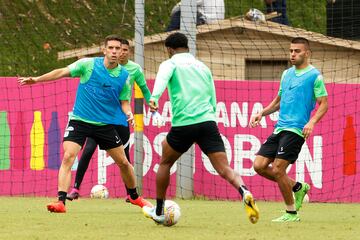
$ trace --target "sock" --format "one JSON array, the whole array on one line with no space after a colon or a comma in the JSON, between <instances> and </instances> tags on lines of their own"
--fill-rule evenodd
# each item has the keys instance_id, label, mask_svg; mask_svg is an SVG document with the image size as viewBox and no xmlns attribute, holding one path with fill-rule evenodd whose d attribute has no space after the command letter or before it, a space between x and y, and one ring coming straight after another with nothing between
<instances>
[{"instance_id":1,"label":"sock","mask_svg":"<svg viewBox=\"0 0 360 240\"><path fill-rule=\"evenodd\" d=\"M58 194L58 200L63 202L65 204L67 192L61 191L59 191Z\"/></svg>"},{"instance_id":2,"label":"sock","mask_svg":"<svg viewBox=\"0 0 360 240\"><path fill-rule=\"evenodd\" d=\"M165 199L156 199L157 204L156 207L156 215L160 216L161 215L163 214L164 200Z\"/></svg>"},{"instance_id":3,"label":"sock","mask_svg":"<svg viewBox=\"0 0 360 240\"><path fill-rule=\"evenodd\" d=\"M129 188L127 189L131 199L134 200L136 200L139 196L136 190L136 188L131 189Z\"/></svg>"},{"instance_id":4,"label":"sock","mask_svg":"<svg viewBox=\"0 0 360 240\"><path fill-rule=\"evenodd\" d=\"M76 182L75 181L74 186L73 188L77 189L78 191L80 187L78 183Z\"/></svg>"},{"instance_id":5,"label":"sock","mask_svg":"<svg viewBox=\"0 0 360 240\"><path fill-rule=\"evenodd\" d=\"M300 182L296 182L292 189L293 192L297 192L298 191L302 188L302 184Z\"/></svg>"},{"instance_id":6,"label":"sock","mask_svg":"<svg viewBox=\"0 0 360 240\"><path fill-rule=\"evenodd\" d=\"M238 190L242 198L243 198L244 192L249 190L247 188L245 185L241 185Z\"/></svg>"},{"instance_id":7,"label":"sock","mask_svg":"<svg viewBox=\"0 0 360 240\"><path fill-rule=\"evenodd\" d=\"M297 214L297 211L290 211L286 210L286 213L293 214Z\"/></svg>"}]
</instances>

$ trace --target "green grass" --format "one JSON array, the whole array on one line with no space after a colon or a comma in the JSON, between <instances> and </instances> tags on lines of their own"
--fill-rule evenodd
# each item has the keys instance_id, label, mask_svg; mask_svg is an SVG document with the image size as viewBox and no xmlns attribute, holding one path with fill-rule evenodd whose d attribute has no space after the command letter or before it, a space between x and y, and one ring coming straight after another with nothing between
<instances>
[{"instance_id":1,"label":"green grass","mask_svg":"<svg viewBox=\"0 0 360 240\"><path fill-rule=\"evenodd\" d=\"M0 200L1 204L0 213L0 239L128 239L187 239L210 240L214 239L275 240L290 240L294 239L308 240L357 239L360 233L359 229L360 219L360 204L327 204L311 203L305 205L301 212L301 223L272 223L271 219L282 215L283 203L258 202L261 212L261 217L259 222L253 226L247 219L241 203L230 201L176 200L182 210L182 216L178 224L172 227L157 226L150 220L144 217L139 208L128 204L121 199L109 199L105 200L83 199L67 203L68 212L64 214L54 214L46 211L45 204L54 199L42 198L20 198L12 197L8 198L2 197Z\"/></svg>"},{"instance_id":2,"label":"green grass","mask_svg":"<svg viewBox=\"0 0 360 240\"><path fill-rule=\"evenodd\" d=\"M66 66L76 59L57 61L57 52L76 48L89 46L100 43L106 35L116 33L128 38L134 38L134 0L123 1L111 0L106 1L100 0L80 0L76 1L66 0L59 1L55 0L33 1L25 0L3 1L0 4L0 60L0 76L33 75L39 75L56 68ZM325 0L287 0L289 19L293 26L300 27L313 31L324 33L326 21ZM169 15L172 8L178 0L145 0L145 35L163 32L169 22ZM263 0L225 0L226 17L244 15L252 6L264 11ZM44 43L49 43L51 48L47 50L43 48Z\"/></svg>"}]
</instances>

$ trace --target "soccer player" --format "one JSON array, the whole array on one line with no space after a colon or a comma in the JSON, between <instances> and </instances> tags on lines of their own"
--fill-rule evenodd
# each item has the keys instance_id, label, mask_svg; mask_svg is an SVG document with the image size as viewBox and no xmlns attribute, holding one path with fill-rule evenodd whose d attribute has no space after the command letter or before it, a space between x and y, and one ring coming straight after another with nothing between
<instances>
[{"instance_id":1,"label":"soccer player","mask_svg":"<svg viewBox=\"0 0 360 240\"><path fill-rule=\"evenodd\" d=\"M261 147L254 161L254 168L257 173L266 178L277 183L286 205L286 213L280 217L273 220L275 222L293 222L300 221L297 211L301 208L304 197L311 187L306 183L296 182L287 176L286 170L288 166L296 161L299 153L303 144L313 131L315 124L319 122L326 112L328 108L327 93L321 73L313 66L309 62L311 52L308 40L301 37L297 37L291 40L290 49L290 61L293 66L283 72L281 79L280 87L277 95L270 104L259 113L251 118L250 123L250 127L254 127L258 125L262 117L279 110L279 119L273 132ZM319 105L318 109L310 119L311 113L315 106L317 101ZM294 204L293 191L296 199Z\"/></svg>"},{"instance_id":2,"label":"soccer player","mask_svg":"<svg viewBox=\"0 0 360 240\"><path fill-rule=\"evenodd\" d=\"M257 223L259 216L259 211L252 194L247 188L239 175L229 166L223 142L216 123L216 99L215 88L212 74L208 67L189 53L188 40L184 34L180 33L173 33L166 38L165 44L170 59L161 63L156 78L154 87L150 101L150 109L155 112L158 108L158 101L167 86L172 106L172 127L162 144L162 154L156 177L156 186L157 192L156 207L144 207L143 210L145 216L152 219L158 223L163 223L165 218L164 213L164 203L166 196L166 191L169 184L170 173L170 169L179 157L190 148L192 144L196 142L204 153L208 156L212 165L222 178L226 180L234 187L238 190L243 200L248 217L252 223Z\"/></svg>"},{"instance_id":3,"label":"soccer player","mask_svg":"<svg viewBox=\"0 0 360 240\"><path fill-rule=\"evenodd\" d=\"M64 154L58 177L58 201L48 204L47 209L51 212L62 213L66 212L65 204L67 192L70 185L71 177L71 168L76 157L87 137L93 138L99 145L101 149L105 149L114 160L120 169L121 176L130 193L130 201L135 204L141 207L152 204L139 196L136 190L136 185L134 172L126 157L122 143L113 125L118 125L121 121L121 116L132 124L133 118L129 102L130 94L130 85L128 79L128 72L117 63L121 52L121 38L115 35L109 35L105 39L104 57L90 58L84 58L64 68L57 69L38 77L20 77L18 81L20 85L26 85L55 80L64 77L80 77L80 83L77 91L76 98L73 109L73 113L64 134L63 144Z\"/></svg>"},{"instance_id":4,"label":"soccer player","mask_svg":"<svg viewBox=\"0 0 360 240\"><path fill-rule=\"evenodd\" d=\"M125 39L121 39L121 51L119 57L119 63L129 72L130 88L130 94L134 81L138 85L142 92L147 103L149 102L151 95L150 91L147 86L146 82L141 66L133 61L129 60L129 41ZM96 149L97 145L96 141L92 138L87 138L86 143L79 162L77 170L75 179L74 186L70 192L67 196L67 199L71 200L79 198L79 190L86 171L92 156ZM130 163L129 145L130 133L130 129L125 117L125 112L120 112L123 117L119 117L121 121L119 125L114 125L115 128L124 146L124 150L127 158ZM127 193L126 201L130 202L129 198L130 192L126 187Z\"/></svg>"}]
</instances>

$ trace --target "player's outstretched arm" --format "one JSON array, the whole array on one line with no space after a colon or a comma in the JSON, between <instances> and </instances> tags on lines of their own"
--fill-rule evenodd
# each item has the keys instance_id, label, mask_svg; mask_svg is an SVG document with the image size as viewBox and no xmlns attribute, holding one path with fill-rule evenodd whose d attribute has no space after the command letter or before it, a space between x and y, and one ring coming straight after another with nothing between
<instances>
[{"instance_id":1,"label":"player's outstretched arm","mask_svg":"<svg viewBox=\"0 0 360 240\"><path fill-rule=\"evenodd\" d=\"M29 85L34 84L40 82L44 82L49 81L56 80L63 77L69 77L70 75L70 70L66 67L64 68L56 69L50 72L40 76L36 77L19 77L18 79L18 83L21 85Z\"/></svg>"}]
</instances>

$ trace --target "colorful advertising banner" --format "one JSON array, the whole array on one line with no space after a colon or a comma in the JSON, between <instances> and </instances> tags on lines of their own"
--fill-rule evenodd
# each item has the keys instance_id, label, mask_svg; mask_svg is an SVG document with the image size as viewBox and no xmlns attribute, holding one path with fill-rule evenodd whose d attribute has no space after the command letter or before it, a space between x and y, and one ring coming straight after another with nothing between
<instances>
[{"instance_id":1,"label":"colorful advertising banner","mask_svg":"<svg viewBox=\"0 0 360 240\"><path fill-rule=\"evenodd\" d=\"M62 138L75 97L79 79L64 79L50 83L19 87L16 78L1 78L0 85L1 96L0 111L0 195L20 195L55 196L57 191L57 176L62 156ZM313 133L303 146L298 160L288 170L289 176L299 181L307 181L311 186L310 197L311 201L330 202L360 202L360 192L359 155L359 144L360 118L358 113L360 96L359 84L326 84L329 95L329 110L321 122L316 125ZM276 184L259 176L251 166L261 145L272 132L278 117L278 112L265 117L257 128L249 128L248 124L251 116L266 107L277 94L279 82L217 80L215 84L217 91L217 107L218 125L226 147L229 164L240 174L257 199L270 200L281 200L281 195ZM147 197L155 197L155 177L161 153L161 143L170 129L171 113L171 106L166 91L159 104L159 113L165 118L166 126L159 128L152 123L148 107L144 106L144 133L143 194ZM192 154L194 161L194 195L214 199L239 199L239 194L227 182L217 175L206 156L199 150L196 146ZM96 151L91 162L80 191L84 196L88 196L92 185L103 184L108 187L111 197L125 196L125 190L117 167L104 151ZM171 170L172 176L171 184L168 190L169 195L174 196L176 189L176 165ZM133 133L130 144L133 157ZM149 88L152 89L153 81L149 81ZM76 161L72 169L76 171Z\"/></svg>"}]
</instances>

